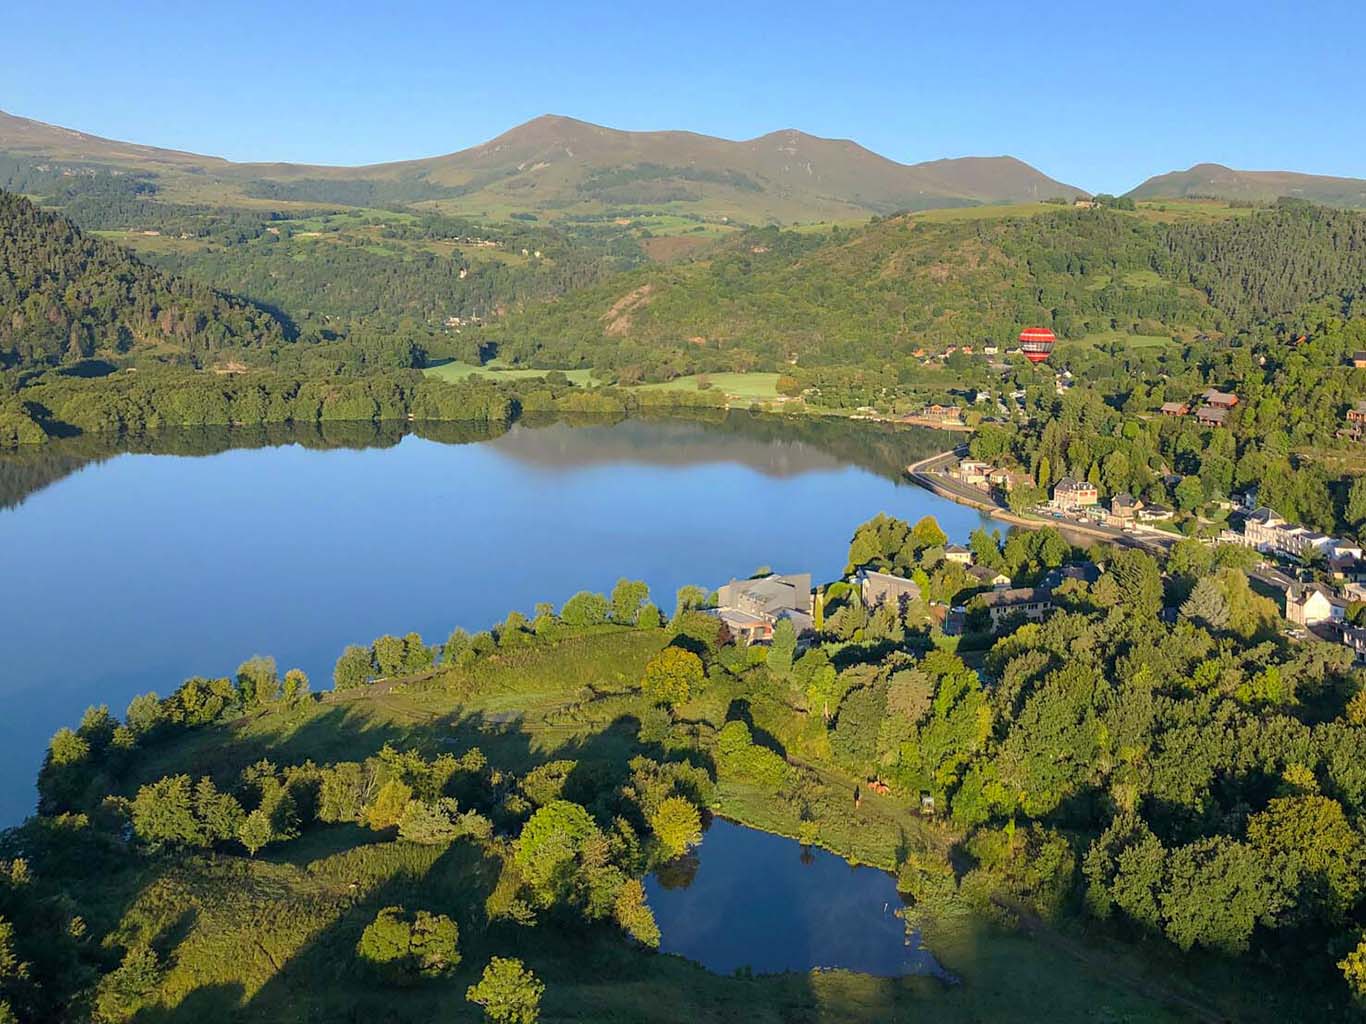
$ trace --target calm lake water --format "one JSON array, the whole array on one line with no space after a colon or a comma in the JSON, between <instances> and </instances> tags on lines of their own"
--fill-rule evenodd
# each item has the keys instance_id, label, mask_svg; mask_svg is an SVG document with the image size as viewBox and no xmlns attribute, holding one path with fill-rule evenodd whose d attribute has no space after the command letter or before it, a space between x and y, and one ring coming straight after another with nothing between
<instances>
[{"instance_id":1,"label":"calm lake water","mask_svg":"<svg viewBox=\"0 0 1366 1024\"><path fill-rule=\"evenodd\" d=\"M853 866L824 849L804 849L795 841L714 818L698 850L682 864L671 866L646 880L647 897L661 931L661 950L687 957L717 973L728 974L746 966L758 974L842 968L880 976L943 972L931 953L909 938L903 921L895 912L903 906L891 874L872 868Z\"/></svg>"},{"instance_id":2,"label":"calm lake water","mask_svg":"<svg viewBox=\"0 0 1366 1024\"><path fill-rule=\"evenodd\" d=\"M0 824L15 823L34 808L36 772L50 735L93 703L106 703L120 715L132 695L152 689L165 696L189 675L224 676L251 654L273 654L281 668L302 667L318 689L329 687L332 665L345 644L413 630L438 643L458 624L473 632L544 599L559 604L579 589L608 590L620 576L644 579L667 613L678 587L692 582L710 588L764 565L830 579L842 571L853 528L879 511L910 519L933 513L956 540L983 521L978 514L897 479L897 467L947 445L945 435L814 423L795 426L734 414L717 423L630 420L612 425L519 425L494 438L450 428L438 441L393 429L292 439L287 435L190 435L138 443L150 451L115 453L78 444L0 462L0 688L7 705L0 723Z\"/></svg>"}]
</instances>

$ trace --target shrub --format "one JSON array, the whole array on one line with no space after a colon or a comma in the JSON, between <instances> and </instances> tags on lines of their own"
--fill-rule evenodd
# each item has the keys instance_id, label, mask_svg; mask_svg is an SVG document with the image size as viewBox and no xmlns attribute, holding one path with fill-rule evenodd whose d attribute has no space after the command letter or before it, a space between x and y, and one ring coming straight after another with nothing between
<instances>
[{"instance_id":1,"label":"shrub","mask_svg":"<svg viewBox=\"0 0 1366 1024\"><path fill-rule=\"evenodd\" d=\"M704 677L702 661L697 655L680 647L669 646L664 649L646 664L641 684L644 694L656 703L674 706L686 702L695 688L700 686Z\"/></svg>"},{"instance_id":2,"label":"shrub","mask_svg":"<svg viewBox=\"0 0 1366 1024\"><path fill-rule=\"evenodd\" d=\"M483 1007L486 1019L494 1024L537 1024L540 1017L540 1004L545 986L531 971L527 970L521 960L493 957L486 967L478 984L469 987L466 996L467 1000Z\"/></svg>"},{"instance_id":3,"label":"shrub","mask_svg":"<svg viewBox=\"0 0 1366 1024\"><path fill-rule=\"evenodd\" d=\"M380 976L391 983L404 984L423 977L437 977L450 973L459 963L461 958L458 948L458 926L450 918L421 910L410 916L402 906L390 906L382 909L365 929L357 946L357 956Z\"/></svg>"}]
</instances>

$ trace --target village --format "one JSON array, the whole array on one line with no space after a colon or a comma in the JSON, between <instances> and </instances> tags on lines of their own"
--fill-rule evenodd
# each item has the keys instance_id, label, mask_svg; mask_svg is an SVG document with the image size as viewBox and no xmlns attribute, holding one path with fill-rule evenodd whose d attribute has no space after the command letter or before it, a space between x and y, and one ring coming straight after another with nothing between
<instances>
[{"instance_id":1,"label":"village","mask_svg":"<svg viewBox=\"0 0 1366 1024\"><path fill-rule=\"evenodd\" d=\"M1286 519L1258 502L1255 486L1228 501L1228 525L1212 537L1199 538L1205 543L1248 547L1261 557L1249 576L1280 603L1291 636L1303 639L1311 636L1348 646L1360 661L1366 663L1366 558L1361 543L1334 537ZM1131 540L1151 549L1164 549L1182 536L1173 528L1174 510L1159 503L1147 503L1127 493L1116 493L1103 502L1096 484L1066 476L1054 485L1050 496L1025 510L1038 526L1050 521L1063 528L1084 528L1113 534L1116 541ZM1035 486L1031 475L965 457L946 469L943 476L990 499L1006 498L1019 488ZM1032 595L1008 590L989 600L995 622L1018 611L1030 618L1040 618L1053 608L1048 595L1037 587ZM1207 392L1205 404L1194 411L1211 425L1221 423L1237 397ZM1190 408L1164 408L1164 415L1190 415ZM963 501L953 490L940 490L944 496Z\"/></svg>"}]
</instances>

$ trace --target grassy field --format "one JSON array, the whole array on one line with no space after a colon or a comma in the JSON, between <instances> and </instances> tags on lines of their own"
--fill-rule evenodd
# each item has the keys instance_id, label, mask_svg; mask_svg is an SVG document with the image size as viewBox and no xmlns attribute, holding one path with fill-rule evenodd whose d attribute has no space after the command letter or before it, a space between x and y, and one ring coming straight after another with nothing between
<instances>
[{"instance_id":1,"label":"grassy field","mask_svg":"<svg viewBox=\"0 0 1366 1024\"><path fill-rule=\"evenodd\" d=\"M138 1015L139 1024L203 1021L476 1021L479 1015L461 997L490 955L520 956L547 984L542 1021L733 1022L835 1024L885 1022L1277 1020L1286 1015L1229 967L1178 955L1164 944L1146 951L1104 935L1042 929L1031 935L965 916L935 922L926 938L930 949L960 980L951 986L929 977L882 979L846 972L818 972L746 979L716 976L680 959L634 948L613 928L547 919L533 929L485 921L483 907L500 867L487 850L465 841L444 848L415 846L353 824L313 827L297 840L264 850L257 858L199 855L143 862L112 876L86 880L83 909L115 946L151 941L171 954L160 1006ZM471 668L335 696L296 710L268 712L183 735L155 750L129 785L178 770L227 777L264 756L279 764L361 758L387 743L432 754L478 746L499 766L518 772L556 757L621 764L637 750L636 723L645 706L633 684L668 634L607 627L597 633L496 655ZM821 823L820 843L856 860L890 868L907 849L948 843L950 832L917 816L905 800L869 794L856 809L850 799L854 781L831 767L806 766L802 790ZM379 987L352 966L359 933L379 907L395 904L433 909L458 920L463 961L454 976L397 989ZM711 684L677 714L700 729L724 721L737 700L744 700L757 729L794 744L803 727L789 706L738 679ZM796 822L791 804L745 784L724 783L718 791L719 812L756 827L792 835Z\"/></svg>"},{"instance_id":2,"label":"grassy field","mask_svg":"<svg viewBox=\"0 0 1366 1024\"><path fill-rule=\"evenodd\" d=\"M1173 344L1171 337L1155 335L1138 335L1115 331L1093 333L1077 339L1062 340L1057 343L1059 349L1099 348L1117 344L1125 348L1137 350L1162 348Z\"/></svg>"},{"instance_id":3,"label":"grassy field","mask_svg":"<svg viewBox=\"0 0 1366 1024\"><path fill-rule=\"evenodd\" d=\"M541 377L553 371L548 370L505 366L496 361L480 366L453 360L427 366L423 371L426 375L440 380L453 381L463 380L473 374L480 374L491 380L516 380ZM580 386L592 386L593 380L589 369L573 369L562 371L571 383Z\"/></svg>"},{"instance_id":4,"label":"grassy field","mask_svg":"<svg viewBox=\"0 0 1366 1024\"><path fill-rule=\"evenodd\" d=\"M667 382L641 385L641 390L701 390L700 385L709 382L712 389L721 392L729 399L739 401L769 401L779 397L776 387L779 373L761 372L745 373L715 373L680 377Z\"/></svg>"}]
</instances>

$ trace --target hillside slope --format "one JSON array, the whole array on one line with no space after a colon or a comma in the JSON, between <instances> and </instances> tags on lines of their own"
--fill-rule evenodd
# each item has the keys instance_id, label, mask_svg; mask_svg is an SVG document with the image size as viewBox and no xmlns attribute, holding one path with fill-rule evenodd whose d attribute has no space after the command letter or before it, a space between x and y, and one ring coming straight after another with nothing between
<instances>
[{"instance_id":1,"label":"hillside slope","mask_svg":"<svg viewBox=\"0 0 1366 1024\"><path fill-rule=\"evenodd\" d=\"M645 268L511 316L488 331L504 358L557 366L637 367L648 377L683 372L829 366L911 365L916 350L942 351L948 345L1010 347L1022 325L1047 324L1063 339L1115 332L1162 336L1233 332L1328 297L1341 307L1366 279L1366 216L1291 203L1244 217L1206 224L1156 223L1141 215L1101 210L1060 210L1028 216L943 220L914 215L891 218L859 230L818 235L765 229L751 232L706 259L683 265Z\"/></svg>"},{"instance_id":2,"label":"hillside slope","mask_svg":"<svg viewBox=\"0 0 1366 1024\"><path fill-rule=\"evenodd\" d=\"M788 129L741 142L680 131L623 132L560 116L541 116L476 147L432 158L357 167L334 167L278 163L242 163L125 143L0 113L0 153L102 164L181 177L180 190L192 194L216 182L241 199L267 199L354 205L429 202L445 209L500 216L537 210L551 216L619 209L668 209L708 218L729 218L753 222L864 218L871 212L1071 197L1085 193L1010 157L975 157L904 166L849 141L820 138Z\"/></svg>"},{"instance_id":3,"label":"hillside slope","mask_svg":"<svg viewBox=\"0 0 1366 1024\"><path fill-rule=\"evenodd\" d=\"M1316 175L1282 171L1243 171L1212 163L1203 163L1182 171L1175 171L1148 179L1127 194L1136 200L1193 197L1208 197L1256 202L1269 202L1281 197L1291 197L1334 206L1366 208L1366 180Z\"/></svg>"},{"instance_id":4,"label":"hillside slope","mask_svg":"<svg viewBox=\"0 0 1366 1024\"><path fill-rule=\"evenodd\" d=\"M195 356L218 349L277 344L286 340L283 326L272 315L251 304L145 265L124 249L84 234L65 217L41 211L24 198L0 190L0 318L0 367L49 365L99 354L121 354L154 348L170 356Z\"/></svg>"}]
</instances>

